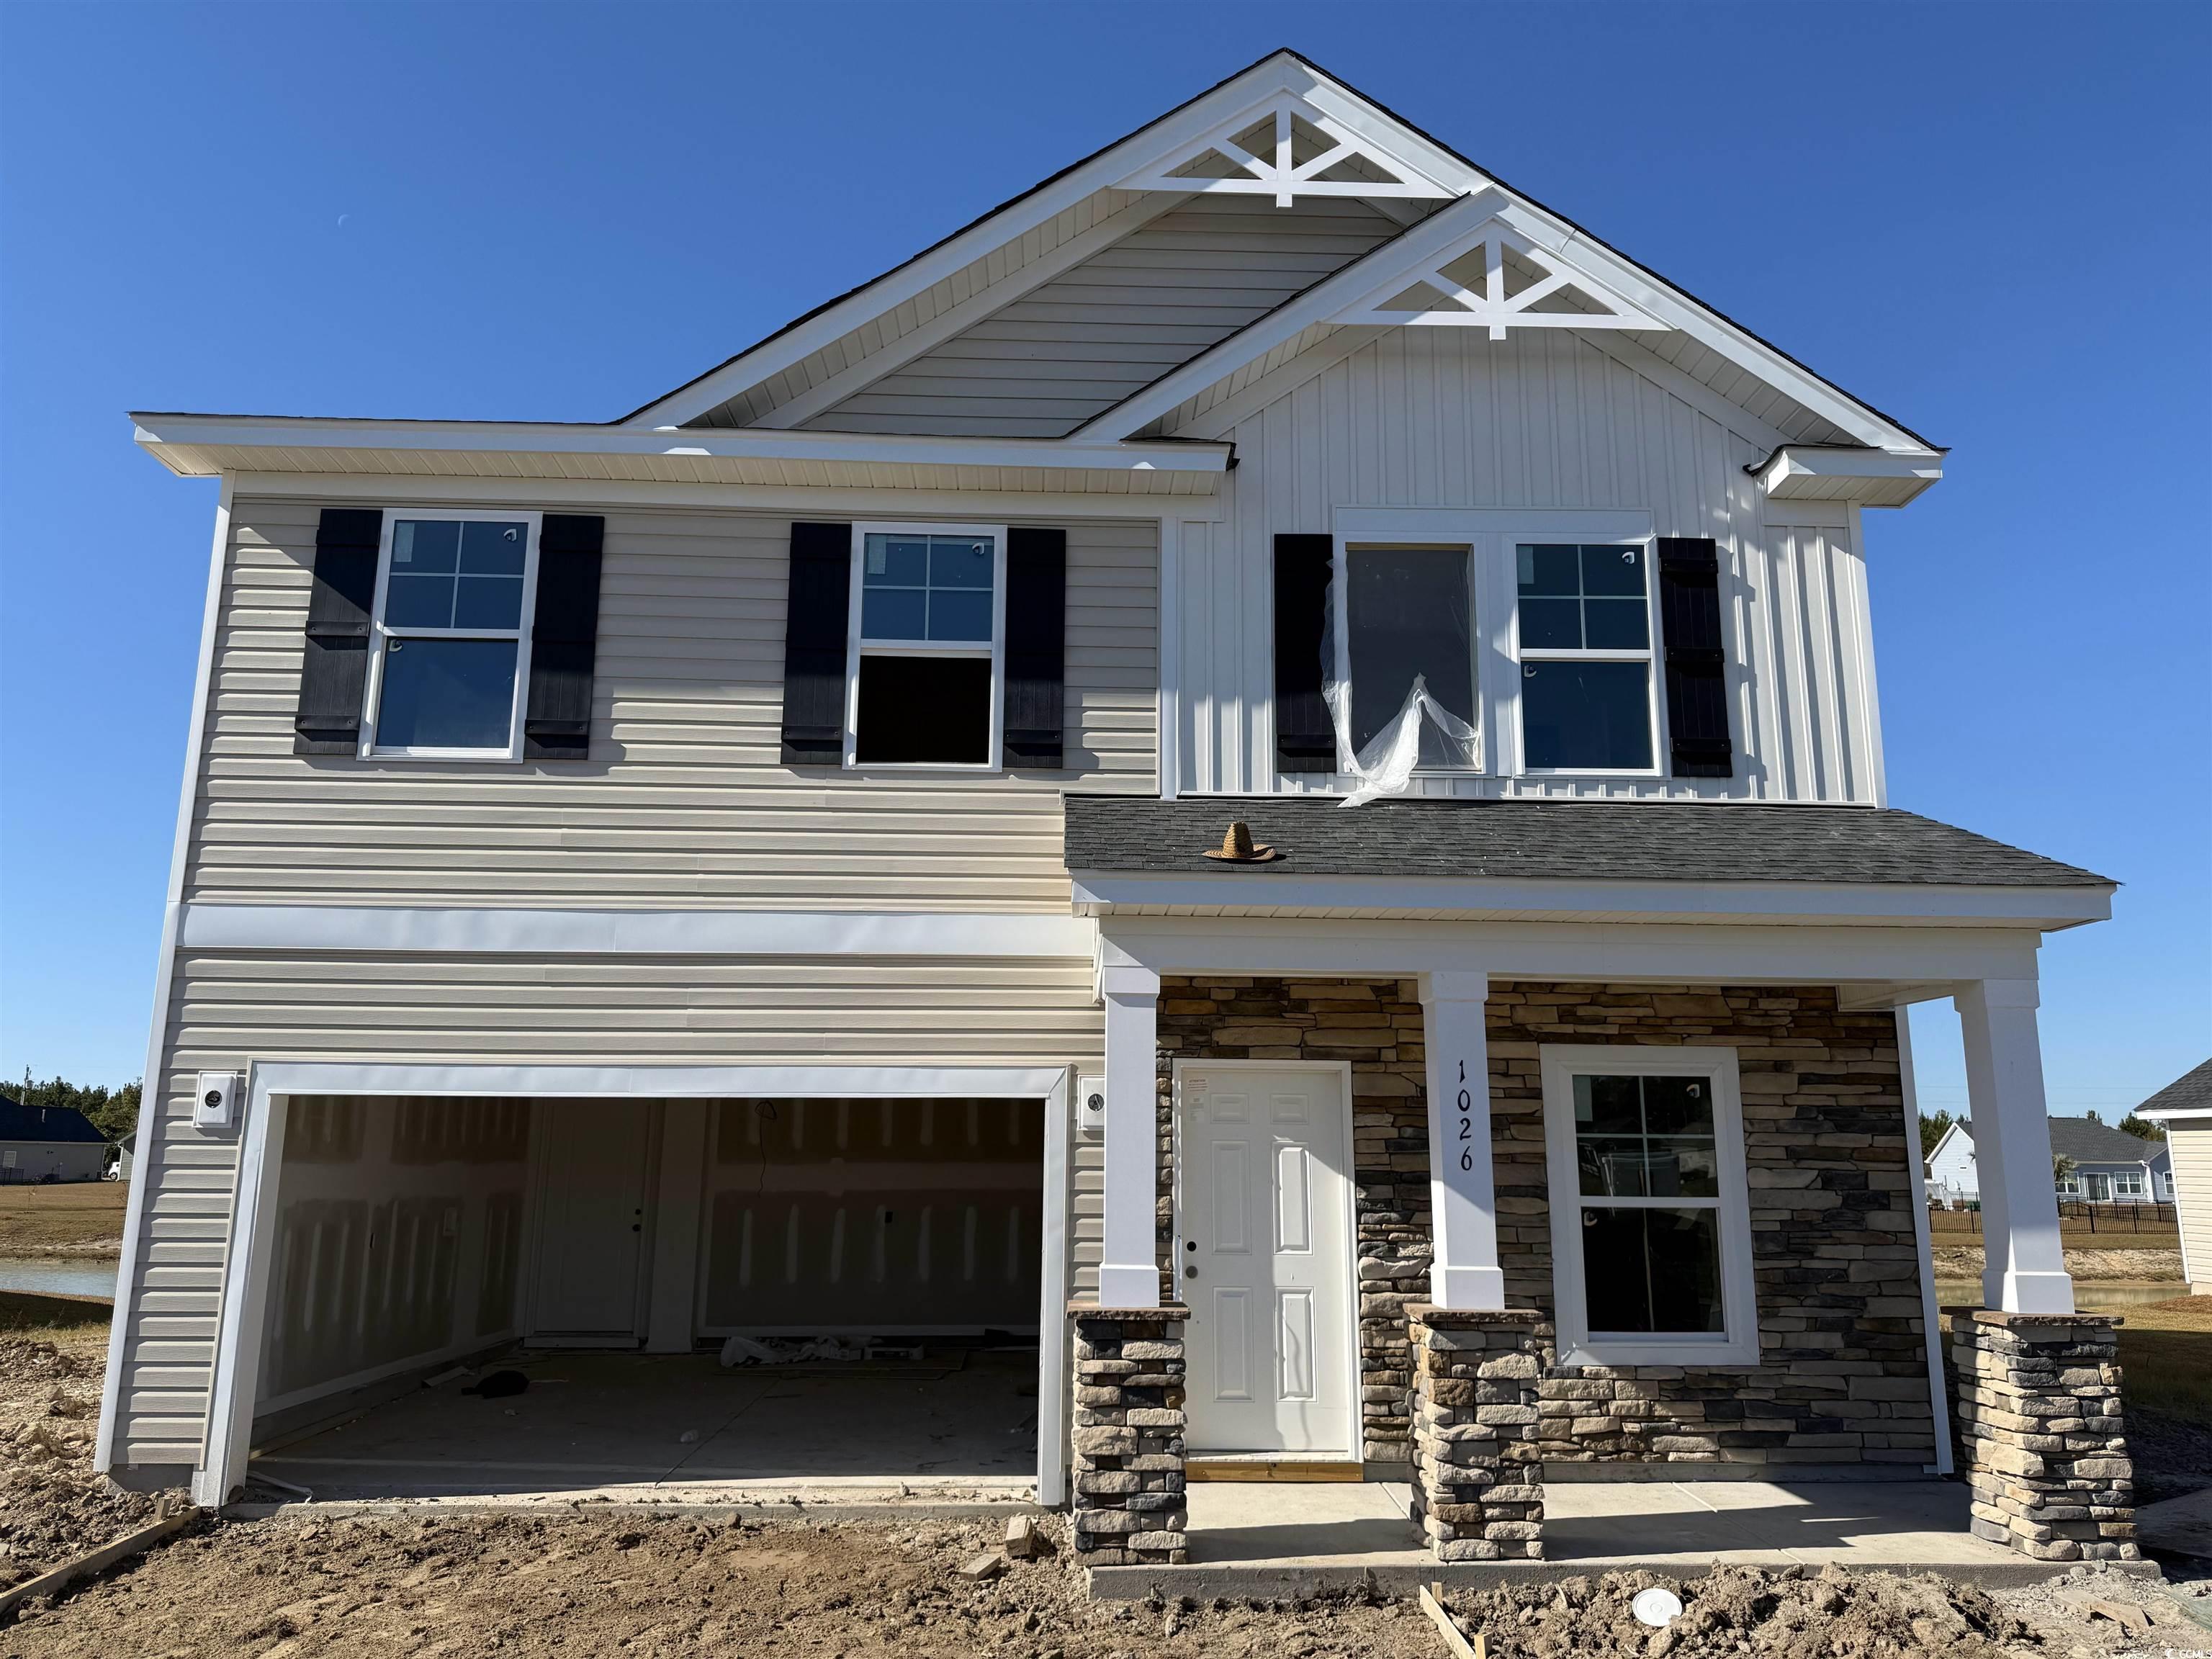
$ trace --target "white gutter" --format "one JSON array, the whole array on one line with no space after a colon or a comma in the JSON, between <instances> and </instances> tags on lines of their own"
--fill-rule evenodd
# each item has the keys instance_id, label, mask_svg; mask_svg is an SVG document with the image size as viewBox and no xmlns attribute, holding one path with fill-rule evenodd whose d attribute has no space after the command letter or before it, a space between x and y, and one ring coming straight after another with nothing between
<instances>
[{"instance_id":1,"label":"white gutter","mask_svg":"<svg viewBox=\"0 0 2212 1659\"><path fill-rule=\"evenodd\" d=\"M660 459L734 459L784 462L1042 469L1083 471L1220 474L1227 470L1232 447L1225 442L913 436L732 428L633 428L582 423L424 422L141 412L133 414L134 439L181 476L212 476L219 470L191 453L215 448L299 452L366 450L427 454L543 454Z\"/></svg>"}]
</instances>

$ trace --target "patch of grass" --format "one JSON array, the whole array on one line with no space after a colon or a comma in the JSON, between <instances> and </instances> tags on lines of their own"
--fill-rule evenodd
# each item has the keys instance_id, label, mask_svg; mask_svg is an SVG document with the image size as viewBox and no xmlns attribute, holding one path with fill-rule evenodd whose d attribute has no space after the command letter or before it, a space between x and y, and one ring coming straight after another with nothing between
<instances>
[{"instance_id":1,"label":"patch of grass","mask_svg":"<svg viewBox=\"0 0 2212 1659\"><path fill-rule=\"evenodd\" d=\"M2160 1303L2124 1309L2124 1322L2118 1334L2125 1402L2212 1427L2212 1297L2180 1297Z\"/></svg>"},{"instance_id":2,"label":"patch of grass","mask_svg":"<svg viewBox=\"0 0 2212 1659\"><path fill-rule=\"evenodd\" d=\"M120 1181L0 1186L0 1255L34 1256L56 1253L90 1253L105 1245L118 1254L130 1184Z\"/></svg>"},{"instance_id":3,"label":"patch of grass","mask_svg":"<svg viewBox=\"0 0 2212 1659\"><path fill-rule=\"evenodd\" d=\"M2090 1221L2069 1217L2061 1218L2062 1244L2066 1249L2179 1249L2179 1236L2177 1224L2145 1216L2132 1221L2124 1214L2098 1219L2093 1231ZM1930 1211L1929 1215L1931 1244L1938 1246L1979 1245L1981 1239L1980 1216L1969 1211Z\"/></svg>"}]
</instances>

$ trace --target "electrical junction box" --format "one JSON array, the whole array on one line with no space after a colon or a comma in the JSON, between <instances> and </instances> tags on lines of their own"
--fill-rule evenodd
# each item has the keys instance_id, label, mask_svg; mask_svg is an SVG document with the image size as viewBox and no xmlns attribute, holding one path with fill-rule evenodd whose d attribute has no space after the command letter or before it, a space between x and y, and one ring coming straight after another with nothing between
<instances>
[{"instance_id":1,"label":"electrical junction box","mask_svg":"<svg viewBox=\"0 0 2212 1659\"><path fill-rule=\"evenodd\" d=\"M1079 1133L1087 1137L1103 1138L1105 1121L1105 1079L1102 1076L1085 1076L1078 1078L1076 1122Z\"/></svg>"},{"instance_id":2,"label":"electrical junction box","mask_svg":"<svg viewBox=\"0 0 2212 1659\"><path fill-rule=\"evenodd\" d=\"M199 1129L228 1133L236 1129L242 1116L243 1074L234 1073L203 1073L197 1074L192 1122Z\"/></svg>"}]
</instances>

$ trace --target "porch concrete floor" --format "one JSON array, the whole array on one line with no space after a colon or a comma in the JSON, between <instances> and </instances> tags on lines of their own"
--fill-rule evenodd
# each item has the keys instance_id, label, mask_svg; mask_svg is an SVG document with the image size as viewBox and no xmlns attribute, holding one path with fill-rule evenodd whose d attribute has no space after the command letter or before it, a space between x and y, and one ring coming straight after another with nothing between
<instances>
[{"instance_id":1,"label":"porch concrete floor","mask_svg":"<svg viewBox=\"0 0 2212 1659\"><path fill-rule=\"evenodd\" d=\"M931 1346L923 1361L722 1369L713 1355L531 1352L490 1362L532 1378L525 1394L493 1400L459 1394L460 1382L417 1390L254 1455L251 1470L313 1491L318 1499L580 1497L775 1500L784 1497L967 1495L1004 1502L1031 1495L1036 1463L1037 1358L1034 1351Z\"/></svg>"},{"instance_id":2,"label":"porch concrete floor","mask_svg":"<svg viewBox=\"0 0 2212 1659\"><path fill-rule=\"evenodd\" d=\"M1948 1481L1808 1482L1728 1481L1557 1483L1546 1488L1545 1559L1550 1566L1590 1572L1632 1566L1694 1573L1714 1561L1764 1566L1837 1563L1845 1566L2013 1567L2023 1558L1968 1533L1968 1497L1964 1485ZM1375 1568L1419 1566L1431 1560L1410 1528L1407 1486L1386 1482L1355 1484L1197 1484L1189 1487L1189 1551L1192 1565Z\"/></svg>"}]
</instances>

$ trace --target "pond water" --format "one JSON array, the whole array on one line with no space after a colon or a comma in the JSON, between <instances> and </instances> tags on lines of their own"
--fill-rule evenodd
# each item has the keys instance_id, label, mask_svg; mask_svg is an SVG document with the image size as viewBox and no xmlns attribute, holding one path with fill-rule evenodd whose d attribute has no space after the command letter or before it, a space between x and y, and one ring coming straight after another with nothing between
<instances>
[{"instance_id":1,"label":"pond water","mask_svg":"<svg viewBox=\"0 0 2212 1659\"><path fill-rule=\"evenodd\" d=\"M111 1260L81 1260L0 1257L0 1291L18 1291L112 1298L116 1291L118 1263Z\"/></svg>"},{"instance_id":2,"label":"pond water","mask_svg":"<svg viewBox=\"0 0 2212 1659\"><path fill-rule=\"evenodd\" d=\"M2075 1293L2077 1309L2083 1311L2115 1311L2131 1306L2146 1305L2190 1294L2187 1284L2177 1282L2075 1280ZM1941 1307L1978 1305L1982 1298L1979 1282L1938 1280L1935 1285Z\"/></svg>"}]
</instances>

